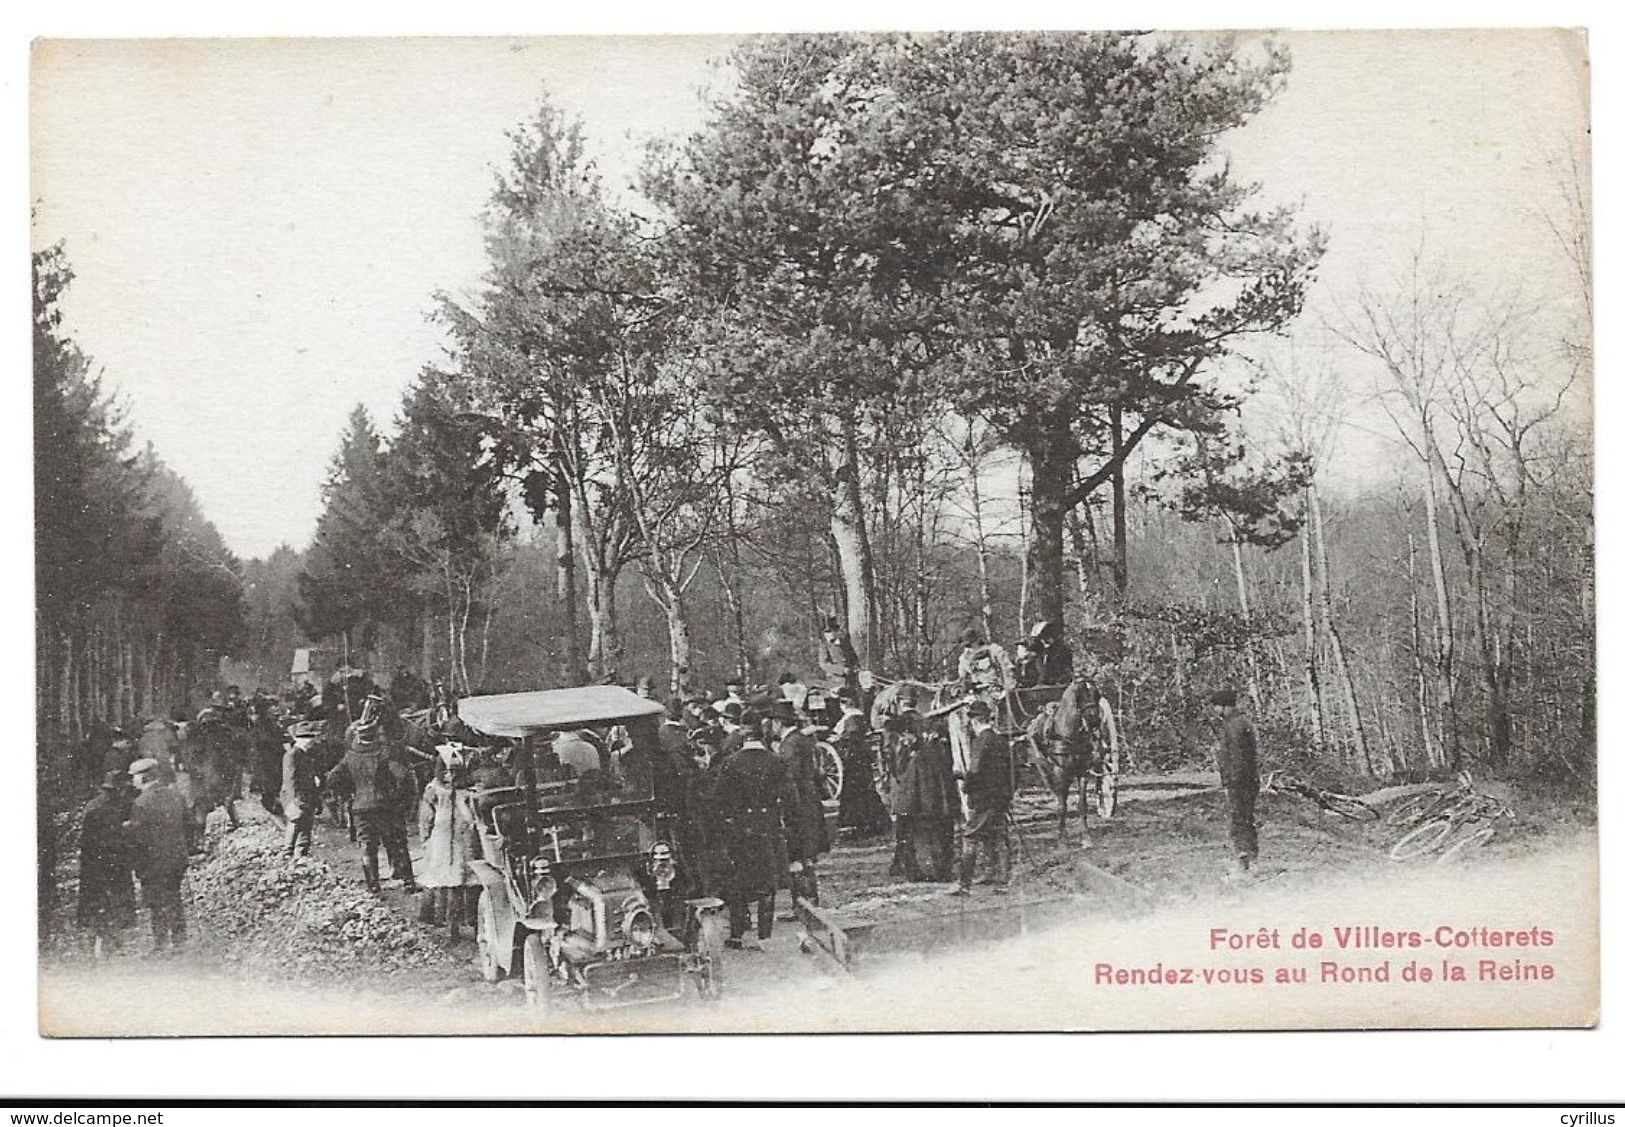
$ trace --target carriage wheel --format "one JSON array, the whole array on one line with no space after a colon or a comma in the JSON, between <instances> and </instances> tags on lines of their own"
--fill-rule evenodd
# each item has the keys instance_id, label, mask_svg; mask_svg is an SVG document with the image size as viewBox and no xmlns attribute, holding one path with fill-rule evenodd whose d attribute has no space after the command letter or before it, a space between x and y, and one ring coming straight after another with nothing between
<instances>
[{"instance_id":1,"label":"carriage wheel","mask_svg":"<svg viewBox=\"0 0 1625 1127\"><path fill-rule=\"evenodd\" d=\"M824 785L825 793L830 799L839 799L844 782L844 765L837 751L829 743L822 742L818 744L818 769Z\"/></svg>"},{"instance_id":2,"label":"carriage wheel","mask_svg":"<svg viewBox=\"0 0 1625 1127\"><path fill-rule=\"evenodd\" d=\"M1099 760L1093 775L1093 803L1096 815L1103 820L1113 817L1117 803L1118 779L1121 766L1121 749L1118 730L1109 703L1102 699L1100 703L1102 723L1105 738L1103 747L1099 748Z\"/></svg>"}]
</instances>

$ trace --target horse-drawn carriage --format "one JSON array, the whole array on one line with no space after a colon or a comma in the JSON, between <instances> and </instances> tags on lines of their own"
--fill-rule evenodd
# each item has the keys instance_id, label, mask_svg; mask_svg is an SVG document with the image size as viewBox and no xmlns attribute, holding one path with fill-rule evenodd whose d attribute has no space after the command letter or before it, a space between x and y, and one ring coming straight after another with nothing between
<instances>
[{"instance_id":1,"label":"horse-drawn carriage","mask_svg":"<svg viewBox=\"0 0 1625 1127\"><path fill-rule=\"evenodd\" d=\"M1011 743L1013 771L1023 764L1035 771L1047 789L1056 796L1060 813L1059 834L1065 837L1071 791L1076 783L1085 827L1090 806L1100 819L1110 818L1115 811L1123 744L1109 698L1092 680L1079 677L1066 684L1011 689L995 702L995 725ZM908 707L927 717L952 717L974 698L974 692L962 682L897 681L886 685L877 693L870 713L877 733L887 728L886 721ZM880 757L883 777L895 777L895 755L889 742L883 741Z\"/></svg>"}]
</instances>

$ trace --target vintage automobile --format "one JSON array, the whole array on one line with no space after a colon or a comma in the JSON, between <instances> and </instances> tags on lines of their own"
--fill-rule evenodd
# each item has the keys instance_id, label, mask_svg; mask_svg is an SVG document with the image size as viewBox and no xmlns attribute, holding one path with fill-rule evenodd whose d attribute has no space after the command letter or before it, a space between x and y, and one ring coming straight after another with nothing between
<instances>
[{"instance_id":1,"label":"vintage automobile","mask_svg":"<svg viewBox=\"0 0 1625 1127\"><path fill-rule=\"evenodd\" d=\"M477 922L477 965L487 981L520 976L530 1005L542 1012L573 995L584 1009L596 1010L672 1000L686 996L714 997L719 990L722 941L721 899L685 896L686 866L676 834L664 837L652 771L638 768L658 753L657 718L662 706L618 686L597 686L464 698L457 707L462 721L476 732L515 741L512 763L520 785L472 792L481 857L471 864L481 884Z\"/></svg>"}]
</instances>

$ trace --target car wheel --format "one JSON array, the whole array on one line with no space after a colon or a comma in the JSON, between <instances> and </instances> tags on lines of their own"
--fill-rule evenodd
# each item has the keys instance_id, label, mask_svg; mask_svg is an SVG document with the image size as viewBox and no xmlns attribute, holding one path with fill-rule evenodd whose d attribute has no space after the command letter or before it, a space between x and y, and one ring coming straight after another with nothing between
<instances>
[{"instance_id":1,"label":"car wheel","mask_svg":"<svg viewBox=\"0 0 1625 1127\"><path fill-rule=\"evenodd\" d=\"M522 948L524 993L527 1006L534 1014L543 1015L550 1011L552 986L550 968L541 935L535 932L531 932L526 935Z\"/></svg>"},{"instance_id":2,"label":"car wheel","mask_svg":"<svg viewBox=\"0 0 1625 1127\"><path fill-rule=\"evenodd\" d=\"M476 964L483 979L492 983L500 981L504 976L496 952L496 925L495 914L489 891L482 889L479 897L476 930Z\"/></svg>"}]
</instances>

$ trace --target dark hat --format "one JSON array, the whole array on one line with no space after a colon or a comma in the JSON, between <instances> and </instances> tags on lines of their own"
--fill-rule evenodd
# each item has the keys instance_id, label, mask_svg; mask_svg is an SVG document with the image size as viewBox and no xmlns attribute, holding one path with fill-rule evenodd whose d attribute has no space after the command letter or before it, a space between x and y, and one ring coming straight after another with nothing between
<instances>
[{"instance_id":1,"label":"dark hat","mask_svg":"<svg viewBox=\"0 0 1625 1127\"><path fill-rule=\"evenodd\" d=\"M113 770L106 773L100 787L106 790L122 790L128 782L128 775L124 772Z\"/></svg>"},{"instance_id":2,"label":"dark hat","mask_svg":"<svg viewBox=\"0 0 1625 1127\"><path fill-rule=\"evenodd\" d=\"M769 713L774 720L780 723L794 725L799 724L799 717L793 703L787 700L780 700L772 702Z\"/></svg>"},{"instance_id":3,"label":"dark hat","mask_svg":"<svg viewBox=\"0 0 1625 1127\"><path fill-rule=\"evenodd\" d=\"M966 708L967 716L974 718L991 718L993 714L992 706L985 700L979 698L969 702Z\"/></svg>"},{"instance_id":4,"label":"dark hat","mask_svg":"<svg viewBox=\"0 0 1625 1127\"><path fill-rule=\"evenodd\" d=\"M843 684L835 690L835 696L837 700L845 702L855 702L857 699L857 695L851 687Z\"/></svg>"},{"instance_id":5,"label":"dark hat","mask_svg":"<svg viewBox=\"0 0 1625 1127\"><path fill-rule=\"evenodd\" d=\"M1236 705L1238 698L1237 692L1233 689L1223 689L1212 692L1209 699L1211 704L1223 707L1232 707Z\"/></svg>"},{"instance_id":6,"label":"dark hat","mask_svg":"<svg viewBox=\"0 0 1625 1127\"><path fill-rule=\"evenodd\" d=\"M744 713L744 708L742 704L738 702L727 702L718 709L722 714L730 719L737 721L741 721Z\"/></svg>"},{"instance_id":7,"label":"dark hat","mask_svg":"<svg viewBox=\"0 0 1625 1127\"><path fill-rule=\"evenodd\" d=\"M782 685L797 682L797 675L792 671L785 671L778 677L778 683Z\"/></svg>"},{"instance_id":8,"label":"dark hat","mask_svg":"<svg viewBox=\"0 0 1625 1127\"><path fill-rule=\"evenodd\" d=\"M980 628L974 625L968 625L961 631L960 638L961 642L966 645L972 645L979 644L984 640Z\"/></svg>"}]
</instances>

